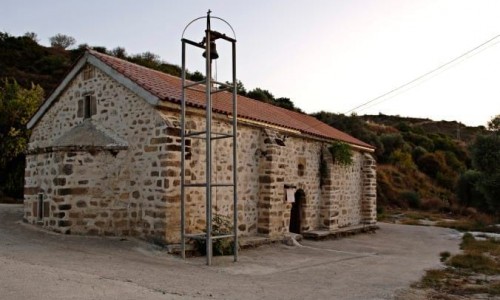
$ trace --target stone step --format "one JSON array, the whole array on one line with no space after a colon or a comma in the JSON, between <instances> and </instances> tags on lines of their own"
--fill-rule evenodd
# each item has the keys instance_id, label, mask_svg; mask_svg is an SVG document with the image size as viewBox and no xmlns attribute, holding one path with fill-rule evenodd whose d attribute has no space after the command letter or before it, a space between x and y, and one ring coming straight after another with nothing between
<instances>
[{"instance_id":1,"label":"stone step","mask_svg":"<svg viewBox=\"0 0 500 300\"><path fill-rule=\"evenodd\" d=\"M361 225L357 225L345 227L334 230L313 230L307 231L302 233L302 236L307 239L322 239L330 237L340 237L354 234L358 233L369 232L376 232L374 231L380 228L377 225L373 224L368 225L362 224Z\"/></svg>"},{"instance_id":2,"label":"stone step","mask_svg":"<svg viewBox=\"0 0 500 300\"><path fill-rule=\"evenodd\" d=\"M319 239L324 238L330 235L330 231L324 230L311 230L302 233L302 236L307 239Z\"/></svg>"}]
</instances>

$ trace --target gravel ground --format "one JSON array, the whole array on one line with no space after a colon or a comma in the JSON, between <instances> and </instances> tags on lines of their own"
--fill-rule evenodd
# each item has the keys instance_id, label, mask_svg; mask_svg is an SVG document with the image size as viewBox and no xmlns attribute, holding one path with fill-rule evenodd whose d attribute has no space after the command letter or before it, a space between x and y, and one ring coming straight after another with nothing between
<instances>
[{"instance_id":1,"label":"gravel ground","mask_svg":"<svg viewBox=\"0 0 500 300\"><path fill-rule=\"evenodd\" d=\"M443 228L379 223L380 229L374 234L362 234L342 239L319 241L301 241L301 246L271 245L241 251L238 263L232 263L232 257L216 257L209 268L202 257L190 258L184 261L150 244L130 238L125 239L63 235L47 232L36 227L22 223L22 205L0 204L0 299L168 299L391 299L402 296L412 282L419 280L425 269L440 267L439 253L443 251L457 252L460 236L456 231Z\"/></svg>"}]
</instances>

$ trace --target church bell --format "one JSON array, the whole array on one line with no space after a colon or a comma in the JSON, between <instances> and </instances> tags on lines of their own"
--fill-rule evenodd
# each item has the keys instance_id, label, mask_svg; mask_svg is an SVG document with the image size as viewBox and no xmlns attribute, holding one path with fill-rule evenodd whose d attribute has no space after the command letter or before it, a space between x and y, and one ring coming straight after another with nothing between
<instances>
[{"instance_id":1,"label":"church bell","mask_svg":"<svg viewBox=\"0 0 500 300\"><path fill-rule=\"evenodd\" d=\"M216 49L216 45L214 41L211 41L210 44L210 59L213 60L218 58L219 56ZM206 51L204 51L202 55L206 58Z\"/></svg>"}]
</instances>

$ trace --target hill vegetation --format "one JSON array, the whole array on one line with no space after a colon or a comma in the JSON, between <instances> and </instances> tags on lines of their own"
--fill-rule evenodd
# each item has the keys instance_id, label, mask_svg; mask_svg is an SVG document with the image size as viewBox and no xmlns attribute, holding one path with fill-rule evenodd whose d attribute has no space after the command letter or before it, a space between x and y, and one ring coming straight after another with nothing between
<instances>
[{"instance_id":1,"label":"hill vegetation","mask_svg":"<svg viewBox=\"0 0 500 300\"><path fill-rule=\"evenodd\" d=\"M464 210L468 207L498 215L500 203L500 166L499 117L492 120L489 127L469 127L457 122L452 122L384 115L349 116L324 112L312 114L320 120L376 147L375 155L378 163L378 205L381 210L385 208L409 208L446 211ZM121 46L110 50L103 47L82 44L72 49L66 49L77 43L73 38L58 33L50 39L51 47L45 47L39 44L35 32L16 37L0 31L0 145L3 155L0 165L0 192L15 197L22 198L22 187L24 164L24 152L29 134L25 126L29 116L34 112L43 99L44 91L52 91L62 79L80 55L89 48L176 76L181 76L181 70L179 66L162 61L159 56L151 52L129 55ZM300 111L289 98L277 98L267 90L260 88L247 91L242 82L238 82L237 90L239 94L288 109ZM187 73L188 79L198 81L204 79L203 74L196 71Z\"/></svg>"},{"instance_id":2,"label":"hill vegetation","mask_svg":"<svg viewBox=\"0 0 500 300\"><path fill-rule=\"evenodd\" d=\"M484 127L468 127L460 123L443 121L436 122L426 119L404 118L397 116L378 115L374 116L348 116L324 112L312 114L320 120L375 146L375 154L378 163L377 176L377 199L379 208L407 208L429 210L461 212L468 208L498 215L500 198L500 142L499 129L500 115L490 122L488 129Z\"/></svg>"}]
</instances>

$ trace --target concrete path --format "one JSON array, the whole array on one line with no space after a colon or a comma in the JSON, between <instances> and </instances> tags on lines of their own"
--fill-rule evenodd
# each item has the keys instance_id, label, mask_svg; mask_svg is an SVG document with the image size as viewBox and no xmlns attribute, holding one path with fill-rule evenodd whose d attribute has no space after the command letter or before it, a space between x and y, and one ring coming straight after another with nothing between
<instances>
[{"instance_id":1,"label":"concrete path","mask_svg":"<svg viewBox=\"0 0 500 300\"><path fill-rule=\"evenodd\" d=\"M21 222L22 205L0 205L0 299L8 300L13 299L179 299L393 299L394 295L420 278L425 269L440 266L439 253L443 251L457 252L461 236L454 230L432 227L379 224L381 229L374 234L364 234L336 240L316 241L301 241L302 246L291 247L280 244L261 247L240 252L240 261L234 264L231 257L214 257L214 266L205 266L205 258L199 257L183 261L177 257L169 255L149 244L132 239L108 238L61 235L47 232Z\"/></svg>"}]
</instances>

